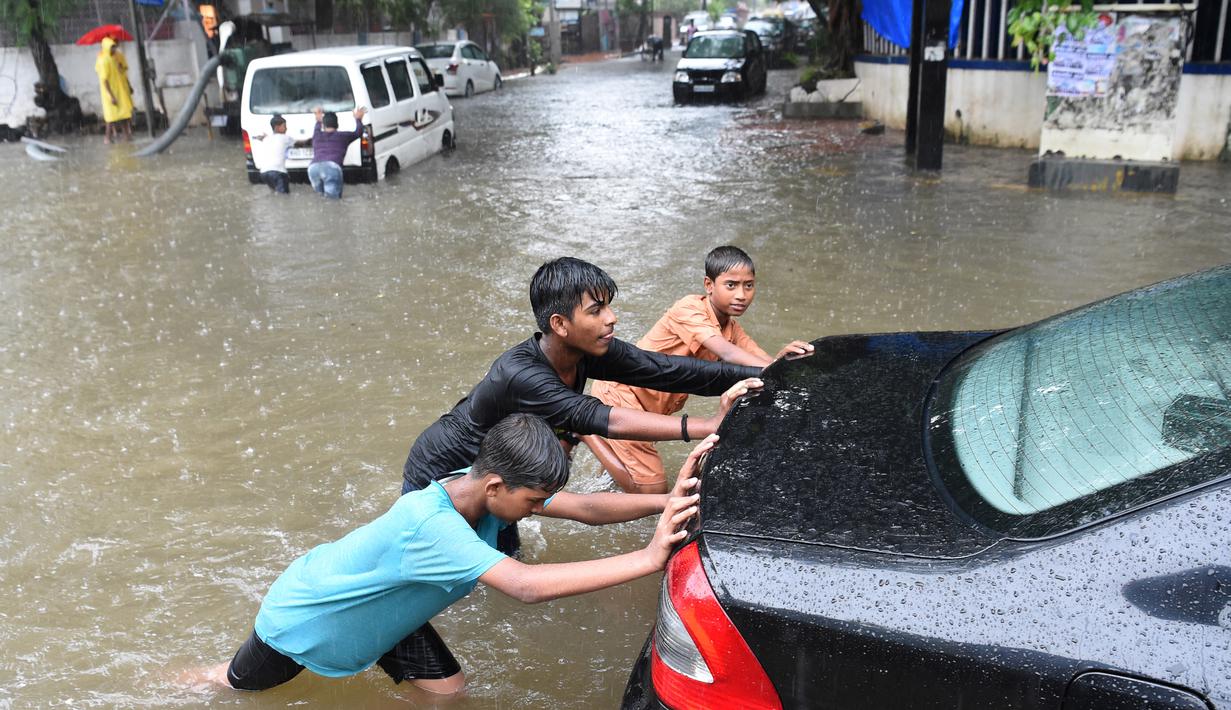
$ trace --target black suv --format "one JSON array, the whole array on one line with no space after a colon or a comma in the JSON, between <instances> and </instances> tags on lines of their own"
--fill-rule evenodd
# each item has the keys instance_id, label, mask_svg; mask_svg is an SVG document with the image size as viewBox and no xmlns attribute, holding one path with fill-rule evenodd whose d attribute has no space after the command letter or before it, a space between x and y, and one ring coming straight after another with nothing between
<instances>
[{"instance_id":1,"label":"black suv","mask_svg":"<svg viewBox=\"0 0 1231 710\"><path fill-rule=\"evenodd\" d=\"M666 567L657 622L626 687L624 708L1064 708L1231 708L1231 265L1142 288L1011 331L876 334L822 338L809 358L776 362L764 372L765 390L739 403L720 428L721 441L704 465L699 523Z\"/></svg>"},{"instance_id":2,"label":"black suv","mask_svg":"<svg viewBox=\"0 0 1231 710\"><path fill-rule=\"evenodd\" d=\"M689 43L676 67L673 84L673 93L676 103L685 103L697 98L737 99L764 92L766 87L766 58L760 40L755 33L736 30L716 30L696 33Z\"/></svg>"}]
</instances>

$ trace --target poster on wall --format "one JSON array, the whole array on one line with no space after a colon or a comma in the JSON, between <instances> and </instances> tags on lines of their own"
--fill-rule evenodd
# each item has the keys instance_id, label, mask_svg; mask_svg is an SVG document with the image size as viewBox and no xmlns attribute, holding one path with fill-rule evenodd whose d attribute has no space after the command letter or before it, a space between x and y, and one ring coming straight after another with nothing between
<instances>
[{"instance_id":1,"label":"poster on wall","mask_svg":"<svg viewBox=\"0 0 1231 710\"><path fill-rule=\"evenodd\" d=\"M1048 64L1047 95L1067 97L1100 97L1106 94L1115 65L1118 46L1114 13L1100 13L1096 26L1086 31L1081 39L1074 38L1064 26L1057 28L1053 48L1055 57Z\"/></svg>"}]
</instances>

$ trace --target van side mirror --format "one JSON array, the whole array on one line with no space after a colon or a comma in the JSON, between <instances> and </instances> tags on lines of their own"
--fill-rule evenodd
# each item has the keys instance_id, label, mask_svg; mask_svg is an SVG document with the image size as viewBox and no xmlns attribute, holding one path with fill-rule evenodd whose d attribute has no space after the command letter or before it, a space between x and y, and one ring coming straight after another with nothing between
<instances>
[{"instance_id":1,"label":"van side mirror","mask_svg":"<svg viewBox=\"0 0 1231 710\"><path fill-rule=\"evenodd\" d=\"M443 75L439 74L433 74L433 86L437 89L443 89L445 82Z\"/></svg>"}]
</instances>

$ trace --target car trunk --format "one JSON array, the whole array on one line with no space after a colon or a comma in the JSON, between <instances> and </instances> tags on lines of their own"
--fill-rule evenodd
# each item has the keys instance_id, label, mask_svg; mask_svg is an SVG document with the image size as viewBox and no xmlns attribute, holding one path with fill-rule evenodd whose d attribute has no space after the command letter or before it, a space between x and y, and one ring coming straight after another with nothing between
<instances>
[{"instance_id":1,"label":"car trunk","mask_svg":"<svg viewBox=\"0 0 1231 710\"><path fill-rule=\"evenodd\" d=\"M933 382L944 366L967 347L992 335L988 332L842 336L820 339L812 356L775 363L767 373L765 390L742 401L720 428L721 442L706 466L700 528L706 533L766 538L930 558L954 558L972 555L995 542L995 538L959 518L933 481L925 461L923 408Z\"/></svg>"}]
</instances>

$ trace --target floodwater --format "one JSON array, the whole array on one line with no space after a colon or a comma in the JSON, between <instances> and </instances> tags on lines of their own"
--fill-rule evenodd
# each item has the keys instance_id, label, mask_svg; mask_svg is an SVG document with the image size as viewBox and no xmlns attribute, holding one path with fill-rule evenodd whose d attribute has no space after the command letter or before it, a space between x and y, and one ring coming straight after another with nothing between
<instances>
[{"instance_id":1,"label":"floodwater","mask_svg":"<svg viewBox=\"0 0 1231 710\"><path fill-rule=\"evenodd\" d=\"M744 106L672 106L670 67L633 60L566 66L559 74L509 81L503 92L455 101L460 147L376 186L347 186L343 202L326 202L299 185L284 199L246 181L238 142L192 133L156 159L132 158L130 147L71 140L68 160L37 164L17 145L0 145L0 295L0 590L0 707L391 707L419 701L374 670L344 681L303 676L279 689L256 695L181 686L178 672L227 660L248 634L263 592L292 558L381 514L398 495L402 463L413 438L481 378L491 360L534 330L526 293L530 274L546 259L571 254L603 265L620 283L618 335L636 340L677 297L700 289L703 253L724 242L744 246L757 260L760 289L744 326L770 352L789 339L872 331L991 328L1019 324L1142 284L1231 260L1229 168L1215 164L1185 164L1178 196L1040 193L1023 189L1030 153L947 146L943 174L913 174L902 162L902 135L861 136L852 123L781 123L776 112L792 73L775 72L768 97ZM614 707L655 614L658 579L647 578L609 591L528 607L481 588L434 622L469 674L469 696L452 707ZM637 549L649 539L652 520L601 528L543 519L522 525L528 561L567 561ZM569 489L585 492L612 488L591 457L581 454ZM663 446L669 464L682 458L683 444ZM701 400L690 411L709 412L714 402Z\"/></svg>"}]
</instances>

